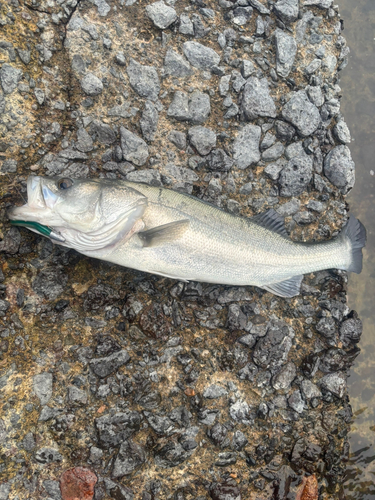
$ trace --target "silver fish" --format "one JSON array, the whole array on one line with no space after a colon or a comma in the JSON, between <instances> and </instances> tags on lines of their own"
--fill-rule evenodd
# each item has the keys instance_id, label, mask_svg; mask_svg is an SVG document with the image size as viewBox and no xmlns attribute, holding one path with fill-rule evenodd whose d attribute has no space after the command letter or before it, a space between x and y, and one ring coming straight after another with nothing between
<instances>
[{"instance_id":1,"label":"silver fish","mask_svg":"<svg viewBox=\"0 0 375 500\"><path fill-rule=\"evenodd\" d=\"M283 297L292 297L299 294L303 274L330 268L340 269L360 273L362 268L362 248L365 244L366 232L362 224L351 215L341 234L332 240L316 243L292 242L285 229L283 219L273 209L250 219L232 215L194 197L167 189L124 181L73 179L65 178L30 176L27 182L28 202L23 206L13 208L8 214L13 223L26 225L35 232L43 232L37 224L49 227L49 237L63 246L75 249L83 254L135 269L183 281L197 281L220 284L257 286Z\"/></svg>"}]
</instances>

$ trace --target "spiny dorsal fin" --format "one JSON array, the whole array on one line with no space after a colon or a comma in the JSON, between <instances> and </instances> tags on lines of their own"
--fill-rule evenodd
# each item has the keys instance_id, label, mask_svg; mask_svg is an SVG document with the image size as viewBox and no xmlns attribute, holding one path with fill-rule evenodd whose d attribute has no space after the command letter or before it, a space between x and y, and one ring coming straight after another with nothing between
<instances>
[{"instance_id":1,"label":"spiny dorsal fin","mask_svg":"<svg viewBox=\"0 0 375 500\"><path fill-rule=\"evenodd\" d=\"M166 224L138 233L138 236L142 242L144 247L150 247L159 245L174 241L180 238L185 232L188 228L190 221L186 219Z\"/></svg>"},{"instance_id":2,"label":"spiny dorsal fin","mask_svg":"<svg viewBox=\"0 0 375 500\"><path fill-rule=\"evenodd\" d=\"M251 218L250 221L253 222L282 236L289 239L289 235L286 231L284 223L284 218L278 214L275 210L271 209L266 211Z\"/></svg>"},{"instance_id":3,"label":"spiny dorsal fin","mask_svg":"<svg viewBox=\"0 0 375 500\"><path fill-rule=\"evenodd\" d=\"M287 280L281 282L269 284L261 287L264 289L278 296L283 297L290 298L300 294L300 287L303 279L303 275L299 275L291 278Z\"/></svg>"}]
</instances>

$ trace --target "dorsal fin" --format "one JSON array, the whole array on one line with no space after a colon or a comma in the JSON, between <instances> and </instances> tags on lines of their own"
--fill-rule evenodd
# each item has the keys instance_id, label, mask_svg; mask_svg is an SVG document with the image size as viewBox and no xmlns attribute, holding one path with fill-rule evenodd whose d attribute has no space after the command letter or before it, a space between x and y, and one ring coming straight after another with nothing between
<instances>
[{"instance_id":1,"label":"dorsal fin","mask_svg":"<svg viewBox=\"0 0 375 500\"><path fill-rule=\"evenodd\" d=\"M284 218L278 214L275 210L271 209L266 211L251 218L250 221L255 223L259 225L284 237L289 239L289 236L285 228L284 222Z\"/></svg>"}]
</instances>

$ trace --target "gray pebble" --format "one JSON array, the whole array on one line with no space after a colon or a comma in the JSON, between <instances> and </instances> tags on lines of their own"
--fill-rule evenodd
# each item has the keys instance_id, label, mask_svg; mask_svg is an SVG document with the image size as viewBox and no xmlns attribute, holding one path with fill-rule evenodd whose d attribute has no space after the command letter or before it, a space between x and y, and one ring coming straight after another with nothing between
<instances>
[{"instance_id":1,"label":"gray pebble","mask_svg":"<svg viewBox=\"0 0 375 500\"><path fill-rule=\"evenodd\" d=\"M323 105L324 103L324 95L323 95L321 87L317 86L307 86L306 89L305 89L310 100L315 106L319 107Z\"/></svg>"},{"instance_id":2,"label":"gray pebble","mask_svg":"<svg viewBox=\"0 0 375 500\"><path fill-rule=\"evenodd\" d=\"M252 191L253 185L250 181L249 183L245 183L241 188L240 187L239 194L245 195L249 195Z\"/></svg>"},{"instance_id":3,"label":"gray pebble","mask_svg":"<svg viewBox=\"0 0 375 500\"><path fill-rule=\"evenodd\" d=\"M281 164L275 163L270 163L264 170L264 172L271 180L276 181L279 177L281 171L284 167L286 165L279 163Z\"/></svg>"},{"instance_id":4,"label":"gray pebble","mask_svg":"<svg viewBox=\"0 0 375 500\"><path fill-rule=\"evenodd\" d=\"M54 500L61 500L61 494L60 485L59 481L51 480L47 480L49 479L43 481L43 486L46 491L51 499Z\"/></svg>"},{"instance_id":5,"label":"gray pebble","mask_svg":"<svg viewBox=\"0 0 375 500\"><path fill-rule=\"evenodd\" d=\"M186 148L186 135L183 133L176 130L172 130L169 135L168 138L177 148L181 150L185 150Z\"/></svg>"},{"instance_id":6,"label":"gray pebble","mask_svg":"<svg viewBox=\"0 0 375 500\"><path fill-rule=\"evenodd\" d=\"M2 482L0 485L0 500L8 500L11 488L11 483L7 482Z\"/></svg>"},{"instance_id":7,"label":"gray pebble","mask_svg":"<svg viewBox=\"0 0 375 500\"><path fill-rule=\"evenodd\" d=\"M177 14L175 10L171 7L167 5L162 1L157 2L153 3L146 6L146 13L151 20L157 28L164 30L177 20Z\"/></svg>"},{"instance_id":8,"label":"gray pebble","mask_svg":"<svg viewBox=\"0 0 375 500\"><path fill-rule=\"evenodd\" d=\"M208 155L212 149L216 146L216 134L211 130L207 128L200 126L193 126L188 131L188 136L190 144L195 147L199 154L204 155Z\"/></svg>"},{"instance_id":9,"label":"gray pebble","mask_svg":"<svg viewBox=\"0 0 375 500\"><path fill-rule=\"evenodd\" d=\"M283 30L277 29L275 34L276 54L276 62L277 60L276 68L277 74L284 78L288 76L292 68L295 58L297 51L297 44L295 40L292 36L287 34Z\"/></svg>"},{"instance_id":10,"label":"gray pebble","mask_svg":"<svg viewBox=\"0 0 375 500\"><path fill-rule=\"evenodd\" d=\"M188 61L182 56L176 52L171 49L168 49L164 60L164 64L165 74L181 78L192 75L192 69Z\"/></svg>"},{"instance_id":11,"label":"gray pebble","mask_svg":"<svg viewBox=\"0 0 375 500\"><path fill-rule=\"evenodd\" d=\"M122 443L115 461L112 473L112 477L116 478L131 474L140 467L142 466L146 459L146 455L144 449L138 444L129 440Z\"/></svg>"},{"instance_id":12,"label":"gray pebble","mask_svg":"<svg viewBox=\"0 0 375 500\"><path fill-rule=\"evenodd\" d=\"M161 186L161 178L159 172L152 169L146 169L144 170L134 171L127 174L126 177L126 181L137 182L141 182L153 186Z\"/></svg>"},{"instance_id":13,"label":"gray pebble","mask_svg":"<svg viewBox=\"0 0 375 500\"><path fill-rule=\"evenodd\" d=\"M274 11L279 18L285 23L289 24L297 20L299 12L299 0L278 0L274 6Z\"/></svg>"},{"instance_id":14,"label":"gray pebble","mask_svg":"<svg viewBox=\"0 0 375 500\"><path fill-rule=\"evenodd\" d=\"M147 144L141 138L130 131L124 127L120 127L121 146L123 153L124 159L133 163L138 166L142 166L146 163L149 153Z\"/></svg>"},{"instance_id":15,"label":"gray pebble","mask_svg":"<svg viewBox=\"0 0 375 500\"><path fill-rule=\"evenodd\" d=\"M240 68L242 76L246 79L250 77L255 71L255 67L253 63L249 60L244 59L241 64Z\"/></svg>"},{"instance_id":16,"label":"gray pebble","mask_svg":"<svg viewBox=\"0 0 375 500\"><path fill-rule=\"evenodd\" d=\"M188 104L189 108L189 119L192 123L196 124L200 124L204 123L207 119L211 111L210 100L209 95L198 90L196 90L190 95Z\"/></svg>"},{"instance_id":17,"label":"gray pebble","mask_svg":"<svg viewBox=\"0 0 375 500\"><path fill-rule=\"evenodd\" d=\"M93 96L100 95L103 90L103 83L98 77L91 73L87 73L83 78L81 81L81 85L82 89L86 95Z\"/></svg>"},{"instance_id":18,"label":"gray pebble","mask_svg":"<svg viewBox=\"0 0 375 500\"><path fill-rule=\"evenodd\" d=\"M3 90L5 94L10 94L16 89L17 85L22 78L23 72L20 70L7 63L3 63L0 69L0 80Z\"/></svg>"},{"instance_id":19,"label":"gray pebble","mask_svg":"<svg viewBox=\"0 0 375 500\"><path fill-rule=\"evenodd\" d=\"M280 191L280 195L286 197L299 195L306 189L307 185L311 182L313 170L313 159L305 154L302 156L297 156L291 159L286 166L281 172L279 179Z\"/></svg>"},{"instance_id":20,"label":"gray pebble","mask_svg":"<svg viewBox=\"0 0 375 500\"><path fill-rule=\"evenodd\" d=\"M191 41L183 43L183 50L185 55L189 61L191 65L199 69L204 70L208 70L215 66L219 64L220 60L220 56L212 49L197 42Z\"/></svg>"},{"instance_id":21,"label":"gray pebble","mask_svg":"<svg viewBox=\"0 0 375 500\"><path fill-rule=\"evenodd\" d=\"M119 51L115 56L115 62L120 66L126 66L126 59L124 53L125 52Z\"/></svg>"},{"instance_id":22,"label":"gray pebble","mask_svg":"<svg viewBox=\"0 0 375 500\"><path fill-rule=\"evenodd\" d=\"M333 132L335 136L341 143L346 144L351 142L351 135L348 127L345 121L343 120L339 120L333 129Z\"/></svg>"},{"instance_id":23,"label":"gray pebble","mask_svg":"<svg viewBox=\"0 0 375 500\"><path fill-rule=\"evenodd\" d=\"M2 162L1 170L2 172L15 173L17 172L17 167L18 163L17 160L9 159Z\"/></svg>"},{"instance_id":24,"label":"gray pebble","mask_svg":"<svg viewBox=\"0 0 375 500\"><path fill-rule=\"evenodd\" d=\"M262 154L262 160L267 161L273 161L279 158L284 152L284 146L281 142L277 142L272 146L264 151Z\"/></svg>"},{"instance_id":25,"label":"gray pebble","mask_svg":"<svg viewBox=\"0 0 375 500\"><path fill-rule=\"evenodd\" d=\"M146 101L140 122L140 125L143 136L146 140L150 141L154 140L155 135L157 130L159 116L156 108L151 101Z\"/></svg>"},{"instance_id":26,"label":"gray pebble","mask_svg":"<svg viewBox=\"0 0 375 500\"><path fill-rule=\"evenodd\" d=\"M75 54L72 59L71 64L71 66L72 70L78 73L84 73L84 72L86 68L86 64L84 60L81 55L77 54Z\"/></svg>"},{"instance_id":27,"label":"gray pebble","mask_svg":"<svg viewBox=\"0 0 375 500\"><path fill-rule=\"evenodd\" d=\"M234 141L232 148L234 161L237 167L241 169L244 169L257 162L260 160L260 156L259 145L261 133L261 128L255 125L248 124L242 127L239 131Z\"/></svg>"},{"instance_id":28,"label":"gray pebble","mask_svg":"<svg viewBox=\"0 0 375 500\"><path fill-rule=\"evenodd\" d=\"M93 150L93 141L91 137L88 133L84 128L81 128L77 130L77 138L76 147L79 151L84 152L89 152Z\"/></svg>"},{"instance_id":29,"label":"gray pebble","mask_svg":"<svg viewBox=\"0 0 375 500\"><path fill-rule=\"evenodd\" d=\"M185 92L181 91L176 91L173 97L173 99L168 109L167 114L170 117L180 121L185 121L189 120L190 116L189 107L189 100L188 96Z\"/></svg>"},{"instance_id":30,"label":"gray pebble","mask_svg":"<svg viewBox=\"0 0 375 500\"><path fill-rule=\"evenodd\" d=\"M334 148L326 157L324 161L324 174L334 186L338 187L345 194L354 186L355 178L355 165L352 159L350 151L347 146L342 145Z\"/></svg>"},{"instance_id":31,"label":"gray pebble","mask_svg":"<svg viewBox=\"0 0 375 500\"><path fill-rule=\"evenodd\" d=\"M48 464L54 462L61 462L63 459L62 455L61 455L57 449L48 447L41 447L35 454L35 459L38 463L43 464Z\"/></svg>"},{"instance_id":32,"label":"gray pebble","mask_svg":"<svg viewBox=\"0 0 375 500\"><path fill-rule=\"evenodd\" d=\"M208 161L207 165L210 170L217 171L229 171L233 165L233 161L231 157L227 155L223 149L215 149L208 155L207 160Z\"/></svg>"},{"instance_id":33,"label":"gray pebble","mask_svg":"<svg viewBox=\"0 0 375 500\"><path fill-rule=\"evenodd\" d=\"M276 137L281 140L288 142L291 141L295 134L295 129L289 124L284 121L278 120L276 120L275 125L276 133Z\"/></svg>"},{"instance_id":34,"label":"gray pebble","mask_svg":"<svg viewBox=\"0 0 375 500\"><path fill-rule=\"evenodd\" d=\"M116 134L109 125L98 120L93 120L90 125L90 132L92 136L96 138L100 143L108 145L114 143L116 140Z\"/></svg>"},{"instance_id":35,"label":"gray pebble","mask_svg":"<svg viewBox=\"0 0 375 500\"><path fill-rule=\"evenodd\" d=\"M263 151L266 149L270 148L276 141L276 137L269 131L267 131L267 132L263 139L261 143L261 150Z\"/></svg>"},{"instance_id":36,"label":"gray pebble","mask_svg":"<svg viewBox=\"0 0 375 500\"><path fill-rule=\"evenodd\" d=\"M269 93L268 82L266 78L260 79L251 76L247 81L244 87L241 103L241 109L246 120L253 120L259 117L276 117L276 107L274 102Z\"/></svg>"},{"instance_id":37,"label":"gray pebble","mask_svg":"<svg viewBox=\"0 0 375 500\"><path fill-rule=\"evenodd\" d=\"M229 411L230 417L237 422L245 424L245 425L250 423L250 410L249 406L246 401L240 400L238 400L230 406Z\"/></svg>"},{"instance_id":38,"label":"gray pebble","mask_svg":"<svg viewBox=\"0 0 375 500\"><path fill-rule=\"evenodd\" d=\"M288 362L273 378L272 381L272 385L275 390L279 390L281 391L288 392L290 388L292 382L297 374L296 366L292 362Z\"/></svg>"},{"instance_id":39,"label":"gray pebble","mask_svg":"<svg viewBox=\"0 0 375 500\"><path fill-rule=\"evenodd\" d=\"M226 76L222 76L219 83L219 92L222 97L224 97L228 94L229 90L230 81L231 79L231 75L224 75Z\"/></svg>"},{"instance_id":40,"label":"gray pebble","mask_svg":"<svg viewBox=\"0 0 375 500\"><path fill-rule=\"evenodd\" d=\"M34 449L36 445L33 433L32 432L28 432L22 441L22 446L26 451L30 452ZM1 495L0 497L1 499Z\"/></svg>"},{"instance_id":41,"label":"gray pebble","mask_svg":"<svg viewBox=\"0 0 375 500\"><path fill-rule=\"evenodd\" d=\"M346 374L342 372L335 373L331 373L323 377L320 381L321 386L326 389L339 398L343 398L346 392L346 384L347 386L346 378Z\"/></svg>"},{"instance_id":42,"label":"gray pebble","mask_svg":"<svg viewBox=\"0 0 375 500\"><path fill-rule=\"evenodd\" d=\"M326 208L326 204L316 200L310 200L307 205L307 208L319 213L323 213Z\"/></svg>"},{"instance_id":43,"label":"gray pebble","mask_svg":"<svg viewBox=\"0 0 375 500\"><path fill-rule=\"evenodd\" d=\"M31 57L31 51L29 50L23 50L18 48L16 49L20 59L26 65L30 63Z\"/></svg>"},{"instance_id":44,"label":"gray pebble","mask_svg":"<svg viewBox=\"0 0 375 500\"><path fill-rule=\"evenodd\" d=\"M209 399L215 399L227 395L227 391L222 387L218 385L214 384L205 389L203 393L203 397Z\"/></svg>"},{"instance_id":45,"label":"gray pebble","mask_svg":"<svg viewBox=\"0 0 375 500\"><path fill-rule=\"evenodd\" d=\"M130 84L133 89L137 92L139 96L155 101L158 97L160 90L160 84L158 75L155 67L151 66L147 66L139 64L135 59L131 59L127 67L127 72L129 79Z\"/></svg>"},{"instance_id":46,"label":"gray pebble","mask_svg":"<svg viewBox=\"0 0 375 500\"><path fill-rule=\"evenodd\" d=\"M294 390L291 395L288 399L288 404L292 409L298 413L302 413L305 407L305 404L302 397L301 393L299 389Z\"/></svg>"},{"instance_id":47,"label":"gray pebble","mask_svg":"<svg viewBox=\"0 0 375 500\"><path fill-rule=\"evenodd\" d=\"M317 129L321 121L319 110L315 105L310 102L305 91L297 91L283 108L282 113L282 117L294 125L302 136L309 136Z\"/></svg>"},{"instance_id":48,"label":"gray pebble","mask_svg":"<svg viewBox=\"0 0 375 500\"><path fill-rule=\"evenodd\" d=\"M319 7L323 9L327 9L331 7L333 3L333 0L305 0L303 4L305 6L315 6Z\"/></svg>"},{"instance_id":49,"label":"gray pebble","mask_svg":"<svg viewBox=\"0 0 375 500\"><path fill-rule=\"evenodd\" d=\"M309 400L313 398L319 398L322 396L321 392L317 386L317 385L312 382L306 379L302 381L301 385L301 389L304 396L307 400Z\"/></svg>"},{"instance_id":50,"label":"gray pebble","mask_svg":"<svg viewBox=\"0 0 375 500\"><path fill-rule=\"evenodd\" d=\"M285 157L289 160L297 156L302 156L306 154L303 147L302 141L298 141L291 144L285 149Z\"/></svg>"},{"instance_id":51,"label":"gray pebble","mask_svg":"<svg viewBox=\"0 0 375 500\"><path fill-rule=\"evenodd\" d=\"M73 385L68 387L68 398L70 403L73 403L86 404L88 400L87 393L83 390Z\"/></svg>"},{"instance_id":52,"label":"gray pebble","mask_svg":"<svg viewBox=\"0 0 375 500\"><path fill-rule=\"evenodd\" d=\"M53 378L51 373L46 372L35 375L33 378L33 388L34 392L39 399L42 406L46 405L52 396L52 382Z\"/></svg>"},{"instance_id":53,"label":"gray pebble","mask_svg":"<svg viewBox=\"0 0 375 500\"><path fill-rule=\"evenodd\" d=\"M122 350L111 355L106 357L94 359L90 361L90 368L98 377L103 378L109 375L115 371L120 367L126 364L130 361L130 357L127 351Z\"/></svg>"},{"instance_id":54,"label":"gray pebble","mask_svg":"<svg viewBox=\"0 0 375 500\"><path fill-rule=\"evenodd\" d=\"M244 25L251 19L253 11L252 7L238 7L234 9L233 14L232 22L237 25L239 26L243 26Z\"/></svg>"},{"instance_id":55,"label":"gray pebble","mask_svg":"<svg viewBox=\"0 0 375 500\"><path fill-rule=\"evenodd\" d=\"M314 59L304 70L307 76L309 76L316 72L321 67L322 63L323 62L319 59Z\"/></svg>"},{"instance_id":56,"label":"gray pebble","mask_svg":"<svg viewBox=\"0 0 375 500\"><path fill-rule=\"evenodd\" d=\"M270 14L270 10L262 3L258 0L249 0L249 4L256 9L262 14Z\"/></svg>"},{"instance_id":57,"label":"gray pebble","mask_svg":"<svg viewBox=\"0 0 375 500\"><path fill-rule=\"evenodd\" d=\"M231 78L233 90L237 93L239 93L242 88L245 84L246 82L245 78L241 75L241 73L235 70L231 72L233 73L232 74Z\"/></svg>"},{"instance_id":58,"label":"gray pebble","mask_svg":"<svg viewBox=\"0 0 375 500\"><path fill-rule=\"evenodd\" d=\"M181 34L194 36L194 27L192 22L187 14L181 14L180 18L180 22L179 31Z\"/></svg>"},{"instance_id":59,"label":"gray pebble","mask_svg":"<svg viewBox=\"0 0 375 500\"><path fill-rule=\"evenodd\" d=\"M293 220L299 225L303 226L311 223L315 221L316 219L314 215L311 212L307 211L303 211L305 212L300 212L296 214L293 216Z\"/></svg>"}]
</instances>

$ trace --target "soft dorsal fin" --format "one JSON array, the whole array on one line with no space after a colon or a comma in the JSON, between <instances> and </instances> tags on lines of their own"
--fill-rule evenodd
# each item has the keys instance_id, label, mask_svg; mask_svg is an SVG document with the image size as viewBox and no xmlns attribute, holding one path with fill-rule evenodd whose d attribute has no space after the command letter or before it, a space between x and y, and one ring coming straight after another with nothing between
<instances>
[{"instance_id":1,"label":"soft dorsal fin","mask_svg":"<svg viewBox=\"0 0 375 500\"><path fill-rule=\"evenodd\" d=\"M289 235L286 231L284 223L284 218L278 214L275 210L270 209L262 213L255 216L250 219L251 221L284 237L289 239Z\"/></svg>"},{"instance_id":2,"label":"soft dorsal fin","mask_svg":"<svg viewBox=\"0 0 375 500\"><path fill-rule=\"evenodd\" d=\"M138 233L138 237L140 238L144 247L149 247L156 246L177 240L183 235L188 228L189 224L190 223L188 219L178 221L169 223Z\"/></svg>"},{"instance_id":3,"label":"soft dorsal fin","mask_svg":"<svg viewBox=\"0 0 375 500\"><path fill-rule=\"evenodd\" d=\"M290 298L300 294L300 289L303 278L303 275L298 275L281 282L274 283L262 286L262 288L278 296L283 297Z\"/></svg>"}]
</instances>

